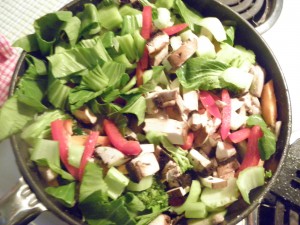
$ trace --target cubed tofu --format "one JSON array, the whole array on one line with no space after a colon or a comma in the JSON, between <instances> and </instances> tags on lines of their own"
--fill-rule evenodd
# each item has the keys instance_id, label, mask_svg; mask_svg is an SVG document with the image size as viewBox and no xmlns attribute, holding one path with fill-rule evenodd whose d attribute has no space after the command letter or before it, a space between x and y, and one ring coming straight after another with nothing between
<instances>
[{"instance_id":1,"label":"cubed tofu","mask_svg":"<svg viewBox=\"0 0 300 225\"><path fill-rule=\"evenodd\" d=\"M183 121L179 121L172 119L164 119L150 118L146 118L145 121L144 131L146 132L153 131L160 132L166 134L168 139L172 144L183 145L185 142L187 135L188 128L187 123Z\"/></svg>"},{"instance_id":2,"label":"cubed tofu","mask_svg":"<svg viewBox=\"0 0 300 225\"><path fill-rule=\"evenodd\" d=\"M130 159L121 152L118 150L112 147L108 147L100 146L102 147L97 147L95 151L100 157L105 164L107 164L108 167L119 166L125 163Z\"/></svg>"}]
</instances>

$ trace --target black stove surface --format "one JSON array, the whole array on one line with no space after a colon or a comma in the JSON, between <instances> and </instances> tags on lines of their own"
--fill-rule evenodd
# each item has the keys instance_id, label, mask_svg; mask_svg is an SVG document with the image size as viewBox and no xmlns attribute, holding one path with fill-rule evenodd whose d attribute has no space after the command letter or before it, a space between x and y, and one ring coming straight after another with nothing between
<instances>
[{"instance_id":1,"label":"black stove surface","mask_svg":"<svg viewBox=\"0 0 300 225\"><path fill-rule=\"evenodd\" d=\"M221 2L227 5L237 12L245 19L249 21L260 33L264 33L266 31L275 23L279 16L282 8L283 0L218 0Z\"/></svg>"}]
</instances>

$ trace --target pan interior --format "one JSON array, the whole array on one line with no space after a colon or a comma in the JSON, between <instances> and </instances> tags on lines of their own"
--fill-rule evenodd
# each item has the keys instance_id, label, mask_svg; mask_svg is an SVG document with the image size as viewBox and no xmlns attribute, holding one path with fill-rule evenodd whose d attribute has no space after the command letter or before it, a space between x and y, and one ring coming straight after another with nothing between
<instances>
[{"instance_id":1,"label":"pan interior","mask_svg":"<svg viewBox=\"0 0 300 225\"><path fill-rule=\"evenodd\" d=\"M283 74L272 52L262 38L251 25L237 14L224 5L217 1L207 0L188 0L187 4L199 11L203 16L215 16L224 21L235 21L237 27L236 32L236 43L254 51L256 55L258 63L266 70L267 80L273 79L275 87L276 94L278 101L278 120L282 120L282 126L279 138L277 144L277 153L270 162L266 166L274 171L273 177L263 188L259 188L251 193L252 204L248 205L242 201L238 201L231 206L227 215L226 220L228 224L235 224L245 217L262 201L263 197L269 190L277 175L283 160L288 151L288 147L291 130L291 108L289 95ZM51 211L57 215L63 220L69 224L82 224L79 218L80 213L76 209L72 210L68 210L64 208L53 199L46 195L44 191L45 184L41 180L34 164L30 162L28 148L24 142L17 136L13 136L11 140L18 165L23 176L28 184L41 202ZM25 62L21 59L15 72L14 81L11 90L12 95L18 77L24 74L26 67ZM64 7L63 10L70 10L76 12L82 10L84 3L91 1L79 1L77 0ZM93 2L99 2L99 0Z\"/></svg>"}]
</instances>

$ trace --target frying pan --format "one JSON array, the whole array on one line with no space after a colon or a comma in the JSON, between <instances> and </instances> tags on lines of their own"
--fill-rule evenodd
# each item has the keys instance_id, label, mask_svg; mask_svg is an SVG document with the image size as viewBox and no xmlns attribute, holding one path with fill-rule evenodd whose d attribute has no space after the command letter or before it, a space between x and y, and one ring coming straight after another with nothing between
<instances>
[{"instance_id":1,"label":"frying pan","mask_svg":"<svg viewBox=\"0 0 300 225\"><path fill-rule=\"evenodd\" d=\"M200 12L203 16L217 16L220 20L234 21L236 24L236 43L254 51L256 55L258 63L266 70L267 80L273 79L278 103L278 120L282 120L282 126L277 143L277 152L265 166L274 171L273 176L265 186L258 188L251 192L251 204L249 205L240 200L236 202L229 207L227 215L225 219L227 224L236 224L251 213L262 201L267 194L271 193L279 196L296 207L300 206L300 192L295 189L293 183L297 182L297 167L297 163L300 162L300 154L297 153L300 146L300 140L290 145L291 125L292 125L290 97L285 79L279 65L272 52L258 32L245 20L226 6L215 0L187 0L187 4ZM46 210L49 210L67 223L77 225L82 224L79 211L76 209L67 209L63 207L54 199L48 196L44 191L46 185L40 177L35 166L30 160L28 148L18 135L11 137L11 141L17 164L22 175L16 187L6 196L0 202L0 224L27 224L42 212ZM12 95L17 81L17 77L22 75L26 68L24 60L25 53L23 53L17 66L11 88ZM74 12L82 10L83 4L91 1L79 1L77 0L65 6L62 10L70 10Z\"/></svg>"}]
</instances>

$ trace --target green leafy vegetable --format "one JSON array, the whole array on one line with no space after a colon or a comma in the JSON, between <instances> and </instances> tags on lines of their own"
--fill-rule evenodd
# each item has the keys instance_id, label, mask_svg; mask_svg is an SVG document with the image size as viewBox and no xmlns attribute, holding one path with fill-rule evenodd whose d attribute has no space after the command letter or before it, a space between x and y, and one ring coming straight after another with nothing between
<instances>
[{"instance_id":1,"label":"green leafy vegetable","mask_svg":"<svg viewBox=\"0 0 300 225\"><path fill-rule=\"evenodd\" d=\"M0 141L4 140L12 135L17 133L23 129L29 121L31 121L33 117L37 112L38 111L34 108L29 106L19 101L18 100L16 95L7 100L1 108L0 111L0 123L3 128L0 133Z\"/></svg>"},{"instance_id":2,"label":"green leafy vegetable","mask_svg":"<svg viewBox=\"0 0 300 225\"><path fill-rule=\"evenodd\" d=\"M168 207L168 194L166 193L164 184L160 182L156 179L154 179L151 187L143 191L139 192L133 192L135 195L137 197L142 201L146 208L147 209L152 211L153 212L158 211L167 207Z\"/></svg>"},{"instance_id":3,"label":"green leafy vegetable","mask_svg":"<svg viewBox=\"0 0 300 225\"><path fill-rule=\"evenodd\" d=\"M179 80L183 87L187 89L193 89L210 90L215 89L222 88L222 84L220 82L220 77L227 68L229 68L229 65L216 60L201 58L200 56L195 58L191 58L180 68L176 72Z\"/></svg>"},{"instance_id":4,"label":"green leafy vegetable","mask_svg":"<svg viewBox=\"0 0 300 225\"><path fill-rule=\"evenodd\" d=\"M21 134L21 138L26 141L26 142L32 146L38 139L50 139L51 137L51 132L50 125L52 121L59 119L65 119L70 118L62 111L58 110L54 110L52 111L47 111L40 115L36 117L22 130Z\"/></svg>"},{"instance_id":5,"label":"green leafy vegetable","mask_svg":"<svg viewBox=\"0 0 300 225\"><path fill-rule=\"evenodd\" d=\"M32 150L31 149L31 154L30 159L38 164L38 165L48 167L54 172L62 176L62 178L66 179L67 180L74 180L74 179L71 175L61 168L59 152L59 146L58 142L50 140L42 139L38 139L35 143Z\"/></svg>"},{"instance_id":6,"label":"green leafy vegetable","mask_svg":"<svg viewBox=\"0 0 300 225\"><path fill-rule=\"evenodd\" d=\"M70 183L66 185L62 185L57 187L47 187L45 190L48 194L54 197L60 201L64 205L67 207L72 207L74 206L76 202L75 197L75 191L76 185L75 181Z\"/></svg>"}]
</instances>

